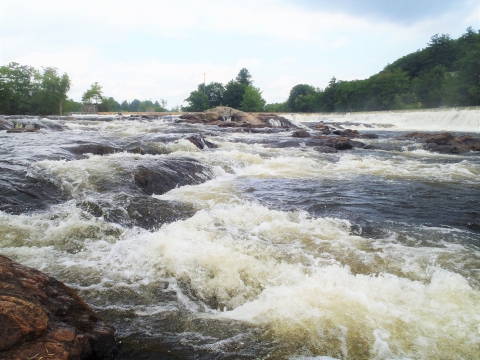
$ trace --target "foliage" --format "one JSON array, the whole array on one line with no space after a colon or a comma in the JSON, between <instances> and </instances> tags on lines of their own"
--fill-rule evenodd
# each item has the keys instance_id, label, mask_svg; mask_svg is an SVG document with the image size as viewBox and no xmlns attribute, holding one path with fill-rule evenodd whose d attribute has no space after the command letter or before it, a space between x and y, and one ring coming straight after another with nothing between
<instances>
[{"instance_id":1,"label":"foliage","mask_svg":"<svg viewBox=\"0 0 480 360\"><path fill-rule=\"evenodd\" d=\"M83 94L82 99L83 103L88 104L97 104L103 102L104 99L102 91L102 86L99 85L98 82L93 83L90 88Z\"/></svg>"},{"instance_id":2,"label":"foliage","mask_svg":"<svg viewBox=\"0 0 480 360\"><path fill-rule=\"evenodd\" d=\"M288 112L288 107L286 102L282 102L284 103L276 103L266 104L264 108L264 111L267 112Z\"/></svg>"},{"instance_id":3,"label":"foliage","mask_svg":"<svg viewBox=\"0 0 480 360\"><path fill-rule=\"evenodd\" d=\"M197 91L190 92L190 96L185 100L190 105L184 108L185 111L200 112L204 111L210 108L210 103L208 97L203 91Z\"/></svg>"},{"instance_id":4,"label":"foliage","mask_svg":"<svg viewBox=\"0 0 480 360\"><path fill-rule=\"evenodd\" d=\"M253 83L252 77L247 68L242 68L239 72L235 80L237 83L242 84L248 86L252 85Z\"/></svg>"},{"instance_id":5,"label":"foliage","mask_svg":"<svg viewBox=\"0 0 480 360\"><path fill-rule=\"evenodd\" d=\"M225 86L225 91L223 95L223 101L224 105L234 108L239 109L243 100L243 96L247 87L247 85L239 83L232 80Z\"/></svg>"},{"instance_id":6,"label":"foliage","mask_svg":"<svg viewBox=\"0 0 480 360\"><path fill-rule=\"evenodd\" d=\"M262 98L260 89L259 89L250 85L246 87L241 104L240 109L244 111L251 112L259 112L263 111L266 101Z\"/></svg>"},{"instance_id":7,"label":"foliage","mask_svg":"<svg viewBox=\"0 0 480 360\"><path fill-rule=\"evenodd\" d=\"M323 91L310 85L300 84L293 87L286 102L289 111L296 112L327 111L368 111L398 109L412 109L420 107L459 106L480 106L480 31L475 32L470 26L465 34L456 40L445 34L432 36L426 48L407 55L388 65L380 72L364 80L340 81L333 77Z\"/></svg>"},{"instance_id":8,"label":"foliage","mask_svg":"<svg viewBox=\"0 0 480 360\"><path fill-rule=\"evenodd\" d=\"M11 115L14 114L40 114L44 115L57 114L61 114L63 105L67 102L67 93L71 85L70 80L67 74L59 75L58 70L53 67L44 68L41 73L37 70L30 66L23 66L16 63L11 63L7 65L0 67L0 112Z\"/></svg>"}]
</instances>

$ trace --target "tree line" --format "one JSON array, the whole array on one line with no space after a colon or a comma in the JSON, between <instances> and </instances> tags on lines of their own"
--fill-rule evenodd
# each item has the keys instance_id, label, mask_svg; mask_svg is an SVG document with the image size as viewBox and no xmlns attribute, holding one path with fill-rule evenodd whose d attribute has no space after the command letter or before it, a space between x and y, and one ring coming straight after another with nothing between
<instances>
[{"instance_id":1,"label":"tree line","mask_svg":"<svg viewBox=\"0 0 480 360\"><path fill-rule=\"evenodd\" d=\"M60 75L57 68L52 67L48 67L38 70L32 67L13 62L5 66L0 66L0 113L9 115L24 114L57 114L61 112L63 108L68 107L66 95L71 85L71 81L66 73Z\"/></svg>"},{"instance_id":2,"label":"tree line","mask_svg":"<svg viewBox=\"0 0 480 360\"><path fill-rule=\"evenodd\" d=\"M149 111L162 112L166 111L167 101L163 100L157 101L134 99L131 103L125 100L120 104L112 97L104 96L101 85L96 82L82 95L82 102L77 102L66 97L71 85L70 77L65 73L61 75L56 67L48 67L38 70L30 66L13 62L0 68L0 114L11 115L50 115L74 112L82 112L82 105L96 105L97 111L102 112L145 112ZM178 106L171 111L180 111Z\"/></svg>"},{"instance_id":3,"label":"tree line","mask_svg":"<svg viewBox=\"0 0 480 360\"><path fill-rule=\"evenodd\" d=\"M337 112L360 111L395 110L407 109L466 106L480 106L480 31L475 32L470 26L464 34L455 40L446 34L432 36L427 47L402 57L391 64L387 65L382 71L364 80L342 81L332 77L325 89L317 88L311 85L301 84L294 86L291 90L288 98L284 103L267 104L264 111L281 112Z\"/></svg>"}]
</instances>

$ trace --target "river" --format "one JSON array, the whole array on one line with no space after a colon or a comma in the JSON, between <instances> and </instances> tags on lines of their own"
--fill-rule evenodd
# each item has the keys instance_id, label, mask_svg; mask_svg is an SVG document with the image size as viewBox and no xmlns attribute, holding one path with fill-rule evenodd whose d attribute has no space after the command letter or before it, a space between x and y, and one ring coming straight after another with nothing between
<instances>
[{"instance_id":1,"label":"river","mask_svg":"<svg viewBox=\"0 0 480 360\"><path fill-rule=\"evenodd\" d=\"M480 133L479 110L448 110L431 112L328 115L292 115L288 118L307 126L318 121L378 135L378 139L363 139L372 149L355 149L323 154L308 147L273 147L268 145L291 138L291 131L243 132L235 128L176 123L175 118L130 120L84 117L57 120L33 118L9 119L24 124L36 124L42 129L31 133L0 133L0 168L4 204L0 211L0 252L16 261L40 270L72 286L92 307L114 325L124 346L119 359L479 359L480 350L480 153L442 154L426 151L418 141L398 137L410 130L434 131L448 130L457 134ZM188 183L161 194L146 195L138 189L138 169L168 165L170 173L188 177ZM184 136L201 133L217 148L200 150ZM99 155L78 152L79 148L91 144L107 146L115 151ZM200 167L197 174L183 174L182 160Z\"/></svg>"}]
</instances>

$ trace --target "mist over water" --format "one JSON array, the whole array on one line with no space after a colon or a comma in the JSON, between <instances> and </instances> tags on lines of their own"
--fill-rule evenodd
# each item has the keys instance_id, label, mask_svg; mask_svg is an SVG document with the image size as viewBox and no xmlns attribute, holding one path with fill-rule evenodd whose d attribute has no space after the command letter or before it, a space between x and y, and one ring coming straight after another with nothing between
<instances>
[{"instance_id":1,"label":"mist over water","mask_svg":"<svg viewBox=\"0 0 480 360\"><path fill-rule=\"evenodd\" d=\"M480 353L480 155L473 153L450 155L430 153L413 140L395 138L408 130L480 132L478 112L464 110L454 120L451 111L408 114L398 118L388 114L329 116L295 116L294 121L343 123L342 127L379 134L379 139L362 139L365 143L382 144L382 150L355 149L327 155L306 147L275 148L268 145L291 138L291 131L268 133L241 133L234 129L177 124L167 119L136 121L58 120L65 128L61 133L45 127L37 133L9 134L0 131L0 165L3 189L22 189L14 203L0 210L0 252L19 262L39 269L75 288L83 298L116 327L125 347L119 358L210 359L475 359ZM168 170L172 177L181 174L191 182L162 193L146 193L139 188L138 170L155 166ZM94 142L117 150L106 155L79 154L72 150ZM201 132L219 148L199 150L184 136ZM196 175L187 175L178 164L197 165ZM28 209L25 191L36 197ZM135 152L138 146L148 147L148 153ZM158 226L147 218L163 218ZM157 209L149 213L141 209Z\"/></svg>"}]
</instances>

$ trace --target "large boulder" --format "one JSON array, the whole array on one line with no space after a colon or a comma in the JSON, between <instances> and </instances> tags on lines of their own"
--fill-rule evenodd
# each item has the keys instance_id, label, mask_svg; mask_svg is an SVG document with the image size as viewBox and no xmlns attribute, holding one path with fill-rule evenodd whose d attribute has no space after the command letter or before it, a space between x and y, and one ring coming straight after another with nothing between
<instances>
[{"instance_id":1,"label":"large boulder","mask_svg":"<svg viewBox=\"0 0 480 360\"><path fill-rule=\"evenodd\" d=\"M137 166L134 175L134 181L136 186L141 189L143 193L150 195L154 194L159 195L163 194L177 187L187 185L199 184L204 182L212 177L212 172L210 167L199 162L193 159L185 158L179 158L175 159L170 159L163 161L157 161L149 166L143 165Z\"/></svg>"},{"instance_id":2,"label":"large boulder","mask_svg":"<svg viewBox=\"0 0 480 360\"><path fill-rule=\"evenodd\" d=\"M78 295L75 291L53 278L37 270L16 263L0 254L0 359L109 359L113 358L117 349L116 330L91 309Z\"/></svg>"}]
</instances>

